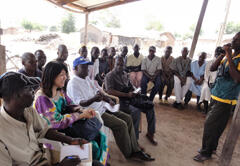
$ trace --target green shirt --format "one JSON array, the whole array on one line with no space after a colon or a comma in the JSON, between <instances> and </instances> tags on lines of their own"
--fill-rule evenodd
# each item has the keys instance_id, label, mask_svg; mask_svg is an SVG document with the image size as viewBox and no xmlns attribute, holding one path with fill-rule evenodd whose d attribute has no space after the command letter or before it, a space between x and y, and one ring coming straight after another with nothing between
<instances>
[{"instance_id":1,"label":"green shirt","mask_svg":"<svg viewBox=\"0 0 240 166\"><path fill-rule=\"evenodd\" d=\"M221 64L220 71L221 71L221 75L218 71L218 75L215 82L214 86L211 90L212 96L211 96L213 99L218 101L221 102L233 105L236 105L238 97L240 90L240 83L234 81L229 72L229 64L227 60L228 59L224 59ZM240 54L232 58L233 62L235 65L238 71L240 71Z\"/></svg>"}]
</instances>

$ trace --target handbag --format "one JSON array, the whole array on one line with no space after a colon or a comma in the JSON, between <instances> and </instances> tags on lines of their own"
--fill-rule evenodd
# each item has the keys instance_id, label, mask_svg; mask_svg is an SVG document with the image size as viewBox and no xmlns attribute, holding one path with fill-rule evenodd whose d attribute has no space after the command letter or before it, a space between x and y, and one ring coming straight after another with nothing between
<instances>
[{"instance_id":1,"label":"handbag","mask_svg":"<svg viewBox=\"0 0 240 166\"><path fill-rule=\"evenodd\" d=\"M102 126L101 122L95 117L90 119L79 120L73 123L71 127L71 133L73 132L76 137L84 138L85 139L89 141L93 141L99 134L100 129Z\"/></svg>"},{"instance_id":2,"label":"handbag","mask_svg":"<svg viewBox=\"0 0 240 166\"><path fill-rule=\"evenodd\" d=\"M99 134L99 131L102 126L102 123L95 117L94 117L90 119L82 119L75 122L72 125L65 129L61 130L63 132L67 135L76 138L83 138L89 141L93 141ZM76 107L76 105L68 105L63 108L63 110L62 114L71 113L74 107Z\"/></svg>"}]
</instances>

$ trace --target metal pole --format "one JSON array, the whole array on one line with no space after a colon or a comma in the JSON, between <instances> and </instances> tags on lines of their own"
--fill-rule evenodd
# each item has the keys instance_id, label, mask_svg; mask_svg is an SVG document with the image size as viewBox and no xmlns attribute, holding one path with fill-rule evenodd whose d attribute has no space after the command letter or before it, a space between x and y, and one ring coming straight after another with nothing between
<instances>
[{"instance_id":1,"label":"metal pole","mask_svg":"<svg viewBox=\"0 0 240 166\"><path fill-rule=\"evenodd\" d=\"M216 43L216 47L220 45L221 45L222 39L226 26L228 16L231 3L231 0L227 0L226 5L225 12L225 16L224 20L221 24L220 26L220 30L218 36L217 42Z\"/></svg>"},{"instance_id":2,"label":"metal pole","mask_svg":"<svg viewBox=\"0 0 240 166\"><path fill-rule=\"evenodd\" d=\"M89 13L87 11L85 14L85 25L84 38L84 45L87 46L87 41L88 43L87 39L88 37L87 33L88 35L88 17Z\"/></svg>"},{"instance_id":3,"label":"metal pole","mask_svg":"<svg viewBox=\"0 0 240 166\"><path fill-rule=\"evenodd\" d=\"M206 9L207 8L208 0L204 0L203 3L201 11L199 16L197 25L195 31L191 47L190 53L189 57L190 55L190 58L193 58L194 53L198 39L202 24Z\"/></svg>"}]
</instances>

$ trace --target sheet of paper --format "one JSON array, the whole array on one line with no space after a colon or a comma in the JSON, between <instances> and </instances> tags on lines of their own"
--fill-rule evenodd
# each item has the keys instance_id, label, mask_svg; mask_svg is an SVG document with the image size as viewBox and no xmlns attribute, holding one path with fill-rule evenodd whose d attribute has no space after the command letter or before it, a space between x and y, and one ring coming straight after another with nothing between
<instances>
[{"instance_id":1,"label":"sheet of paper","mask_svg":"<svg viewBox=\"0 0 240 166\"><path fill-rule=\"evenodd\" d=\"M112 107L109 103L105 103L104 105L104 109L105 107L108 111L113 112L118 112L120 107L120 104L117 104Z\"/></svg>"},{"instance_id":2,"label":"sheet of paper","mask_svg":"<svg viewBox=\"0 0 240 166\"><path fill-rule=\"evenodd\" d=\"M60 154L60 160L64 159L67 156L78 155L81 160L85 160L89 159L89 144L84 144L84 149L81 149L79 145L66 145L62 146Z\"/></svg>"},{"instance_id":3,"label":"sheet of paper","mask_svg":"<svg viewBox=\"0 0 240 166\"><path fill-rule=\"evenodd\" d=\"M135 89L133 93L137 94L138 93L141 91L141 88L136 88L138 89Z\"/></svg>"}]
</instances>

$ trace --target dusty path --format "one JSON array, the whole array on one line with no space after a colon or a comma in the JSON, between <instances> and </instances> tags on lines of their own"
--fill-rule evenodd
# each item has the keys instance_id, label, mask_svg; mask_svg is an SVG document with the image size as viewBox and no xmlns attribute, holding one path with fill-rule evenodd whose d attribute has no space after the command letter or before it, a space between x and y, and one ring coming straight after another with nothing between
<instances>
[{"instance_id":1,"label":"dusty path","mask_svg":"<svg viewBox=\"0 0 240 166\"><path fill-rule=\"evenodd\" d=\"M140 138L139 143L145 147L146 151L156 158L156 161L148 163L141 163L134 161L130 161L125 159L120 152L114 142L110 142L110 151L111 157L110 162L112 166L134 166L138 165L151 166L217 166L219 157L221 153L223 142L225 139L227 129L224 134L221 138L217 152L217 157L215 154L212 160L204 162L204 164L193 161L192 158L196 153L196 152L201 146L201 142L205 117L202 113L197 112L193 106L194 104L190 105L188 109L181 111L176 110L172 106L168 105L160 105L156 102L155 107L157 122L157 127L156 138L158 141L158 146L154 146L149 143L145 136L146 132L146 119L143 115L143 133L140 134ZM238 141L233 157L232 161L231 166L240 166L240 141ZM170 101L171 103L174 101Z\"/></svg>"}]
</instances>

